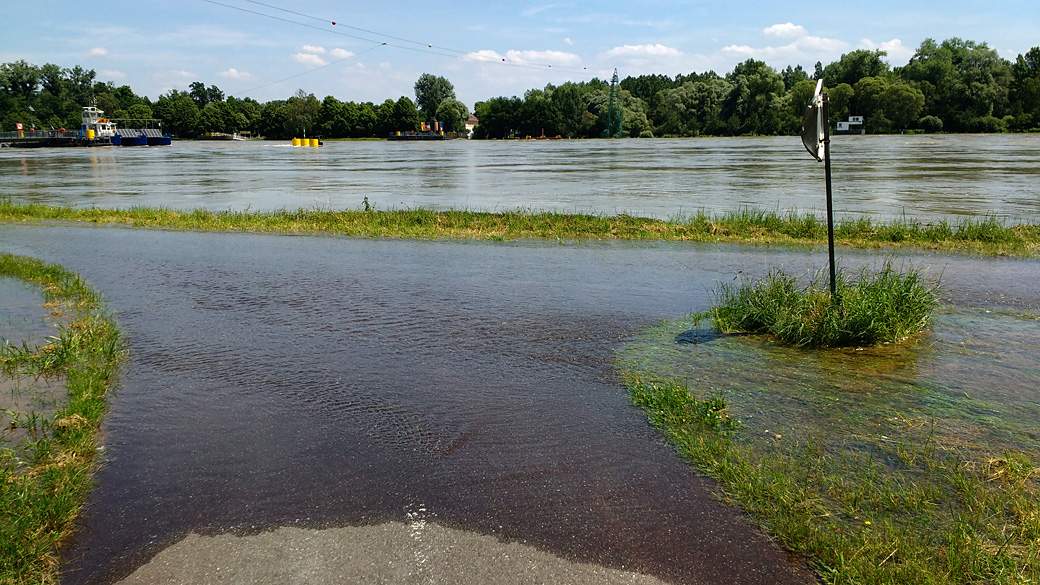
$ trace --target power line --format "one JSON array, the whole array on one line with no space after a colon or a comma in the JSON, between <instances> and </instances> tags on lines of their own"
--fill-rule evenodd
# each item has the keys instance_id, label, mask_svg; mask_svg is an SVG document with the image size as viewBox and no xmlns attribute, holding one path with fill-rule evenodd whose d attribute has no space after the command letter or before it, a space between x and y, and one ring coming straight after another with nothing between
<instances>
[{"instance_id":1,"label":"power line","mask_svg":"<svg viewBox=\"0 0 1040 585\"><path fill-rule=\"evenodd\" d=\"M243 94L247 94L257 90L284 82L313 72L352 59L386 45L386 43L380 43L380 44L360 52L320 66L279 80L255 87L241 92Z\"/></svg>"},{"instance_id":2,"label":"power line","mask_svg":"<svg viewBox=\"0 0 1040 585\"><path fill-rule=\"evenodd\" d=\"M436 48L461 54L465 54L465 52L443 47L435 47L431 44L424 43L381 33L345 24L338 21L305 14L293 11L255 0L243 0L247 2L314 20L330 23L334 26L344 27L361 32L417 45L425 45L429 48Z\"/></svg>"},{"instance_id":3,"label":"power line","mask_svg":"<svg viewBox=\"0 0 1040 585\"><path fill-rule=\"evenodd\" d=\"M243 0L250 3L315 21L324 22L336 27L343 27L360 32L401 42L412 46L401 45L388 42L381 42L373 39L313 25L213 0L202 0L208 3L291 24L376 44L395 48L482 63L491 63L520 68L540 70L550 69L573 72L588 72L588 67L557 66L547 63L536 63L510 59L498 56L498 60L474 55L474 52L468 52L417 41L343 24L338 21L282 8L256 0Z\"/></svg>"}]
</instances>

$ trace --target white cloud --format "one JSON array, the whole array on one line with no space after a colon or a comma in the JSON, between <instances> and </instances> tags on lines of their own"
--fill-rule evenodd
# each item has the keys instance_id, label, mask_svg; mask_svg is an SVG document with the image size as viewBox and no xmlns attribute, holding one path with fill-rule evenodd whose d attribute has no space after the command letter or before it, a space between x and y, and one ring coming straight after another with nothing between
<instances>
[{"instance_id":1,"label":"white cloud","mask_svg":"<svg viewBox=\"0 0 1040 585\"><path fill-rule=\"evenodd\" d=\"M110 80L112 81L125 79L127 76L126 74L120 71L116 70L104 70L99 72L97 76L99 80L109 81Z\"/></svg>"},{"instance_id":2,"label":"white cloud","mask_svg":"<svg viewBox=\"0 0 1040 585\"><path fill-rule=\"evenodd\" d=\"M721 53L732 57L745 59L750 58L764 61L775 67L782 67L786 64L821 61L837 58L849 45L843 41L821 37L806 35L795 40L787 45L777 46L769 46L757 48L746 45L732 45L721 48Z\"/></svg>"},{"instance_id":3,"label":"white cloud","mask_svg":"<svg viewBox=\"0 0 1040 585\"><path fill-rule=\"evenodd\" d=\"M576 54L552 50L542 51L527 50L523 51L513 50L507 51L504 55L492 50L482 50L466 54L466 58L472 60L492 62L496 61L516 64L556 66L574 66L580 64L581 58Z\"/></svg>"},{"instance_id":4,"label":"white cloud","mask_svg":"<svg viewBox=\"0 0 1040 585\"><path fill-rule=\"evenodd\" d=\"M863 39L858 46L862 49L875 50L879 49L885 51L887 55L886 59L890 65L897 66L901 66L909 61L911 57L915 54L916 50L903 45L901 39L893 39L889 41L876 44L869 39Z\"/></svg>"},{"instance_id":5,"label":"white cloud","mask_svg":"<svg viewBox=\"0 0 1040 585\"><path fill-rule=\"evenodd\" d=\"M661 44L646 44L644 45L627 45L615 47L603 53L598 54L589 69L595 68L607 77L616 67L620 76L646 74L665 74L670 76L678 72L704 71L717 66L708 58L702 54L687 53L677 48Z\"/></svg>"},{"instance_id":6,"label":"white cloud","mask_svg":"<svg viewBox=\"0 0 1040 585\"><path fill-rule=\"evenodd\" d=\"M218 76L229 79L240 80L249 79L253 77L253 75L247 72L239 71L234 68L230 68L225 71L219 72Z\"/></svg>"},{"instance_id":7,"label":"white cloud","mask_svg":"<svg viewBox=\"0 0 1040 585\"><path fill-rule=\"evenodd\" d=\"M103 47L95 47L88 52L88 57L106 57L109 53L107 49Z\"/></svg>"},{"instance_id":8,"label":"white cloud","mask_svg":"<svg viewBox=\"0 0 1040 585\"><path fill-rule=\"evenodd\" d=\"M304 45L300 50L306 53L319 54L325 54L326 50L320 46Z\"/></svg>"},{"instance_id":9,"label":"white cloud","mask_svg":"<svg viewBox=\"0 0 1040 585\"><path fill-rule=\"evenodd\" d=\"M481 51L472 52L465 55L465 58L470 60L491 62L494 61L503 61L505 60L504 56L492 50L479 50Z\"/></svg>"},{"instance_id":10,"label":"white cloud","mask_svg":"<svg viewBox=\"0 0 1040 585\"><path fill-rule=\"evenodd\" d=\"M574 42L568 37L565 37L563 40L564 43L569 46L573 46Z\"/></svg>"},{"instance_id":11,"label":"white cloud","mask_svg":"<svg viewBox=\"0 0 1040 585\"><path fill-rule=\"evenodd\" d=\"M555 7L552 5L544 5L530 8L520 13L526 17L534 17L543 12L551 9Z\"/></svg>"},{"instance_id":12,"label":"white cloud","mask_svg":"<svg viewBox=\"0 0 1040 585\"><path fill-rule=\"evenodd\" d=\"M336 48L331 51L331 55L338 59L346 59L354 56L355 54L353 52L338 48Z\"/></svg>"},{"instance_id":13,"label":"white cloud","mask_svg":"<svg viewBox=\"0 0 1040 585\"><path fill-rule=\"evenodd\" d=\"M298 62L306 65L321 66L327 65L328 63L316 54L308 53L296 53L292 55L292 59Z\"/></svg>"},{"instance_id":14,"label":"white cloud","mask_svg":"<svg viewBox=\"0 0 1040 585\"><path fill-rule=\"evenodd\" d=\"M184 81L192 81L197 80L198 76L194 73L190 71L184 70L177 70L173 71L169 71L167 75L168 78L177 79Z\"/></svg>"},{"instance_id":15,"label":"white cloud","mask_svg":"<svg viewBox=\"0 0 1040 585\"><path fill-rule=\"evenodd\" d=\"M796 25L791 22L780 24L775 24L763 30L763 34L768 37L785 38L795 38L805 36L807 32L805 28L799 25Z\"/></svg>"},{"instance_id":16,"label":"white cloud","mask_svg":"<svg viewBox=\"0 0 1040 585\"><path fill-rule=\"evenodd\" d=\"M658 44L646 45L626 45L614 48L606 52L604 56L611 57L631 58L634 57L677 57L682 55L682 52L677 49Z\"/></svg>"}]
</instances>

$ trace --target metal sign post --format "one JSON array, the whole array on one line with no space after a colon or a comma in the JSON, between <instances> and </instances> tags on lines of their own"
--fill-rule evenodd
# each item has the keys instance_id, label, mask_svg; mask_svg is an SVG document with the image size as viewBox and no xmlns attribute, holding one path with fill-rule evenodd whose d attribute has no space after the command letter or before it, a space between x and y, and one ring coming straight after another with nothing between
<instances>
[{"instance_id":1,"label":"metal sign post","mask_svg":"<svg viewBox=\"0 0 1040 585\"><path fill-rule=\"evenodd\" d=\"M825 170L827 217L828 225L829 260L830 270L830 289L833 300L836 296L836 277L832 195L830 134L829 133L828 110L829 99L827 94L823 94L821 110L824 130L824 148Z\"/></svg>"},{"instance_id":2,"label":"metal sign post","mask_svg":"<svg viewBox=\"0 0 1040 585\"><path fill-rule=\"evenodd\" d=\"M814 95L803 118L802 131L801 135L803 144L809 153L818 161L825 162L826 198L828 230L829 263L830 273L830 288L832 299L836 296L836 275L834 245L833 214L831 176L830 147L830 140L828 116L828 96L822 93L823 80L819 79Z\"/></svg>"}]
</instances>

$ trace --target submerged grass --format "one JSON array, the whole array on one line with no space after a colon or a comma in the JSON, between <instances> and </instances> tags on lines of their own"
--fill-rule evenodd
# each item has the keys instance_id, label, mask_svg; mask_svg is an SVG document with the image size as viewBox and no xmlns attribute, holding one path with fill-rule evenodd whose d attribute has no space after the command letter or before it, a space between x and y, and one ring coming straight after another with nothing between
<instances>
[{"instance_id":1,"label":"submerged grass","mask_svg":"<svg viewBox=\"0 0 1040 585\"><path fill-rule=\"evenodd\" d=\"M728 413L724 398L714 394L699 398L683 383L625 370L624 375L634 403L643 408L652 424L663 432L682 456L718 481L725 498L743 507L785 548L805 557L824 582L843 585L902 584L1036 583L1040 576L1040 490L1035 455L1007 450L991 454L942 443L935 434L935 423L903 428L898 438L849 439L843 444L825 444L811 437L793 444L748 436Z\"/></svg>"},{"instance_id":2,"label":"submerged grass","mask_svg":"<svg viewBox=\"0 0 1040 585\"><path fill-rule=\"evenodd\" d=\"M0 376L63 376L68 394L65 406L46 419L32 413L6 413L12 418L4 424L24 427L26 439L15 445L0 442L0 583L57 583L58 567L56 551L71 534L80 509L90 487L98 453L97 433L107 406L107 393L115 383L118 367L124 352L122 335L106 311L101 298L81 278L59 266L35 259L0 253L0 274L41 285L46 305L62 315L57 334L42 346L5 344L0 350Z\"/></svg>"},{"instance_id":3,"label":"submerged grass","mask_svg":"<svg viewBox=\"0 0 1040 585\"><path fill-rule=\"evenodd\" d=\"M761 280L746 280L738 286L722 284L715 291L715 301L708 313L719 332L768 333L781 340L798 346L821 347L862 346L896 342L921 331L928 325L937 302L937 285L928 284L916 268L901 274L888 263L874 274L864 267L854 281L840 270L835 277L835 296L830 294L829 283L818 277L800 290L796 277L775 270Z\"/></svg>"},{"instance_id":4,"label":"submerged grass","mask_svg":"<svg viewBox=\"0 0 1040 585\"><path fill-rule=\"evenodd\" d=\"M607 239L742 243L811 246L826 244L827 224L813 214L781 213L748 209L716 216L702 212L662 220L624 215L569 214L518 209L496 213L458 210L435 211L429 209L377 210L366 204L366 209L348 210L299 209L267 212L241 211L179 211L166 208L78 209L37 204L14 204L10 198L0 198L0 222L67 221L171 229L289 233L322 233L366 237L511 240L525 238L577 240L582 239ZM909 246L992 255L1034 256L1040 253L1040 224L1004 225L995 218L967 219L957 225L900 220L884 223L865 218L840 220L835 229L836 243L845 246L872 248Z\"/></svg>"}]
</instances>

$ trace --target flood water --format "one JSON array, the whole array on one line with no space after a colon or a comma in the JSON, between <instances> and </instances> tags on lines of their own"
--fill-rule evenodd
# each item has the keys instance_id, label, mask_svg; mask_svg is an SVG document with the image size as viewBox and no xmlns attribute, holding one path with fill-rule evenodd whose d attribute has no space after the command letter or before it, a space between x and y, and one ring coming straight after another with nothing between
<instances>
[{"instance_id":1,"label":"flood water","mask_svg":"<svg viewBox=\"0 0 1040 585\"><path fill-rule=\"evenodd\" d=\"M734 513L711 500L707 485L671 452L628 399L613 370L616 354L646 326L706 308L714 282L780 267L795 273L823 267L827 253L789 252L738 246L427 242L267 236L0 225L0 249L62 263L102 291L128 337L131 352L104 431L107 457L76 545L69 552L68 583L111 583L187 533L252 532L285 525L340 526L399 520L422 507L436 523L531 544L571 559L644 572L677 583L798 583L809 579ZM1039 261L923 255L912 261L944 277L946 300L955 306L1037 311ZM880 261L874 253L846 253L842 262L849 268Z\"/></svg>"},{"instance_id":2,"label":"flood water","mask_svg":"<svg viewBox=\"0 0 1040 585\"><path fill-rule=\"evenodd\" d=\"M570 559L647 573L677 583L801 583L809 578L735 512L715 503L709 485L680 462L629 402L614 370L617 352L635 351L647 326L707 308L714 283L779 268L801 274L824 267L827 254L729 246L613 243L590 244L423 242L0 225L0 250L55 261L86 277L105 297L128 336L130 355L105 428L106 461L75 545L69 549L67 583L112 583L188 533L248 533L283 526L355 526L402 519L422 508L439 524L530 544ZM820 212L824 170L791 138L736 139L408 143L339 142L308 150L274 143L179 143L169 148L1 150L0 177L12 202L111 207L139 205L213 209L358 208L365 197L378 208L529 209L668 217L702 210L718 214L746 207ZM928 220L990 215L1013 221L1035 221L1040 214L1040 136L871 136L835 138L835 204L839 214ZM1038 373L1026 350L1001 355L1005 322L985 316L1040 312L1040 261L922 255L910 260L943 277L944 300L953 307L936 328L939 339L897 371L900 376L965 374L954 390L988 384L987 351L1018 367L999 374L1026 388ZM733 360L780 360L779 377L749 384L799 383L797 362L766 350ZM990 331L972 360L936 361L977 329ZM1011 348L1035 344L1037 323L1019 320ZM881 261L877 253L841 253L846 269ZM1016 392L1007 407L1038 413L1036 396ZM0 281L5 308L26 293ZM29 324L16 307L7 325Z\"/></svg>"},{"instance_id":3,"label":"flood water","mask_svg":"<svg viewBox=\"0 0 1040 585\"><path fill-rule=\"evenodd\" d=\"M825 213L824 168L806 153L797 137L594 141L327 142L322 148L296 148L277 142L179 142L168 148L0 149L0 171L5 195L17 203L33 202L80 207L164 206L177 209L266 210L313 208L353 209L362 207L365 196L378 209L425 207L437 209L506 210L523 209L649 216L663 219L696 212L723 213L749 207L768 210ZM838 136L833 138L834 207L838 216L960 221L964 216L993 216L1013 222L1036 222L1040 212L1040 135L1001 135Z\"/></svg>"},{"instance_id":4,"label":"flood water","mask_svg":"<svg viewBox=\"0 0 1040 585\"><path fill-rule=\"evenodd\" d=\"M64 380L39 378L32 376L6 376L0 373L0 449L17 444L27 436L28 424L10 424L14 419L32 420L35 414L41 418L49 416L63 404L65 395ZM38 287L30 285L19 279L0 277L0 346L8 345L33 347L47 343L47 337L58 334L53 321L43 307L42 292Z\"/></svg>"}]
</instances>

